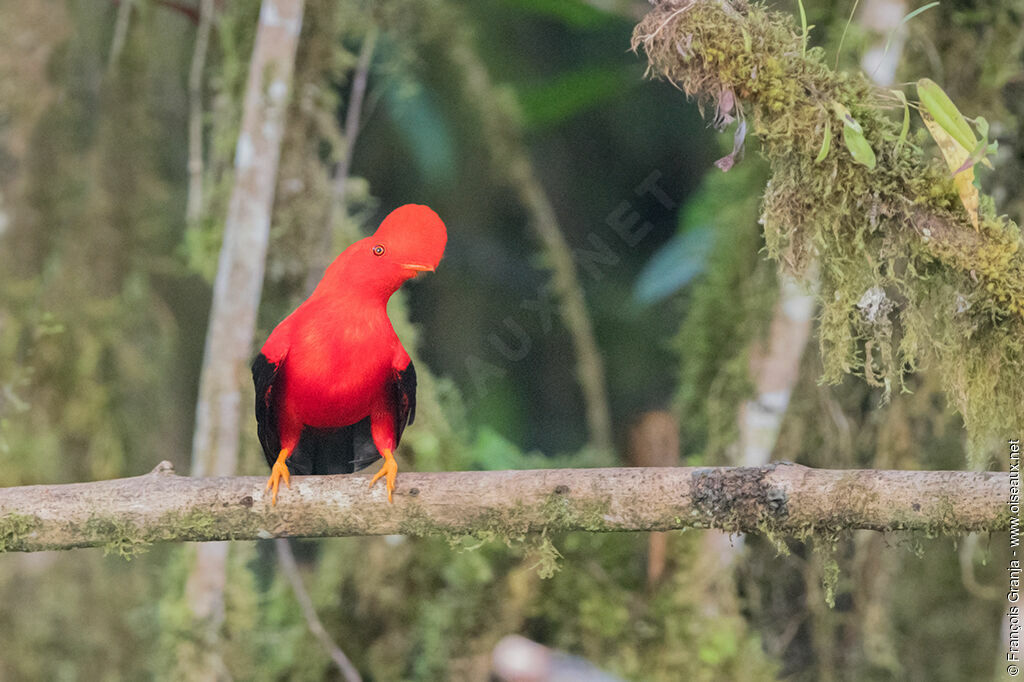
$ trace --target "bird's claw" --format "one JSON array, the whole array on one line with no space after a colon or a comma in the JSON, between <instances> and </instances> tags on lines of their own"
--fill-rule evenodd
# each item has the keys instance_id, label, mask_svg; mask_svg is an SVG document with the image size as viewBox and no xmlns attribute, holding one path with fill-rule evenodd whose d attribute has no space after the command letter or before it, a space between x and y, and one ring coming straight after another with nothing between
<instances>
[{"instance_id":1,"label":"bird's claw","mask_svg":"<svg viewBox=\"0 0 1024 682\"><path fill-rule=\"evenodd\" d=\"M286 486L290 488L290 474L283 458L279 458L273 465L271 474L267 482L265 490L272 490L272 506L276 506L276 501L281 480L283 479Z\"/></svg>"},{"instance_id":2,"label":"bird's claw","mask_svg":"<svg viewBox=\"0 0 1024 682\"><path fill-rule=\"evenodd\" d=\"M395 488L395 482L397 474L397 463L389 451L384 456L384 461L381 468L372 478L369 485L370 489L380 478L385 477L388 498L388 502L393 502L392 495Z\"/></svg>"}]
</instances>

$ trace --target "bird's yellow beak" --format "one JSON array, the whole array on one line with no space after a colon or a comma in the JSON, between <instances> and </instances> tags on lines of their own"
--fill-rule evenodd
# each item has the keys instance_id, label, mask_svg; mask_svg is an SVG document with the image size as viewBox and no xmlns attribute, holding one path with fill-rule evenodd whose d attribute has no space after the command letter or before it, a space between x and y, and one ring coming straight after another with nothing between
<instances>
[{"instance_id":1,"label":"bird's yellow beak","mask_svg":"<svg viewBox=\"0 0 1024 682\"><path fill-rule=\"evenodd\" d=\"M404 269L412 270L418 272L435 272L435 267L430 265L412 264L403 264L400 266Z\"/></svg>"}]
</instances>

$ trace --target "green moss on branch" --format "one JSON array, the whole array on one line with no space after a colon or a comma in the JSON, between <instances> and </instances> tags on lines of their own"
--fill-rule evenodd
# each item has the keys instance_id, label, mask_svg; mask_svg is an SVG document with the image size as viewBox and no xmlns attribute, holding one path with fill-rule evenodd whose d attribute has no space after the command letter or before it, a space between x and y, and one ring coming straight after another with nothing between
<instances>
[{"instance_id":1,"label":"green moss on branch","mask_svg":"<svg viewBox=\"0 0 1024 682\"><path fill-rule=\"evenodd\" d=\"M962 413L976 453L992 436L1020 432L1024 426L1024 251L1018 226L1004 216L997 216L992 200L982 197L979 230L973 229L943 162L912 144L898 144L904 109L890 92L875 88L863 74L840 73L826 66L821 48L802 51L801 35L791 16L742 1L676 0L659 4L635 29L633 45L646 51L653 72L673 82L723 121L742 118L759 138L772 173L764 198L762 218L768 252L800 276L813 261L820 262L822 307L820 333L825 380L837 383L846 372L858 373L887 392L902 387L904 373L931 365L941 373L949 400ZM878 162L872 169L855 159L843 141L843 125L836 117L836 104L846 108L861 128ZM818 161L827 134L829 151Z\"/></svg>"},{"instance_id":2,"label":"green moss on branch","mask_svg":"<svg viewBox=\"0 0 1024 682\"><path fill-rule=\"evenodd\" d=\"M497 539L513 546L566 531L638 531L717 527L725 530L802 537L846 529L915 530L946 534L1007 530L1008 519L1003 511L1008 474L967 472L830 471L787 465L743 468L587 469L401 474L392 505L380 491L367 491L366 476L295 477L275 507L265 495L263 477L201 479L175 476L162 470L135 478L75 484L0 488L0 551L34 551L99 545L122 556L133 556L154 542L393 534L442 536L459 546Z\"/></svg>"}]
</instances>

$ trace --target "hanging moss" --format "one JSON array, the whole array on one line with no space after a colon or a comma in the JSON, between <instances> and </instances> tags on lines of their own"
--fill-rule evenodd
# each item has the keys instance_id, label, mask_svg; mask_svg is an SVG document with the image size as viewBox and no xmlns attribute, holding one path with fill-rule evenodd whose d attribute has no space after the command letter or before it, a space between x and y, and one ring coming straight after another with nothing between
<instances>
[{"instance_id":1,"label":"hanging moss","mask_svg":"<svg viewBox=\"0 0 1024 682\"><path fill-rule=\"evenodd\" d=\"M739 0L727 2L663 2L636 29L633 46L645 49L654 72L669 79L705 106L745 119L758 138L772 173L764 198L762 218L768 253L799 276L813 260L820 261L822 313L819 333L826 381L834 383L850 371L889 391L904 388L904 374L925 366L941 372L948 397L964 417L974 454L980 457L987 439L1024 428L1024 257L1018 225L997 213L991 200L982 200L979 230L972 228L944 164L914 144L898 145L903 109L890 94L873 87L864 75L836 72L825 65L824 51L815 47L803 54L801 33L790 16ZM845 107L860 127L878 163L872 169L856 158L845 142L835 113L837 104ZM817 162L826 134L828 152ZM886 110L898 108L898 120Z\"/></svg>"}]
</instances>

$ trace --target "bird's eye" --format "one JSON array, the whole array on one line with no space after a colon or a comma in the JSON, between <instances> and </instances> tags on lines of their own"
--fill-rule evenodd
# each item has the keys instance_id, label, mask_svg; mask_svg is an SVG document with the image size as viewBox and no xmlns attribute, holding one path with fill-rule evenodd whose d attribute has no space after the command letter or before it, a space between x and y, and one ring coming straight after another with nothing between
<instances>
[{"instance_id":1,"label":"bird's eye","mask_svg":"<svg viewBox=\"0 0 1024 682\"><path fill-rule=\"evenodd\" d=\"M383 256L385 252L385 248L382 244L378 244L372 247L372 253L377 256Z\"/></svg>"}]
</instances>

